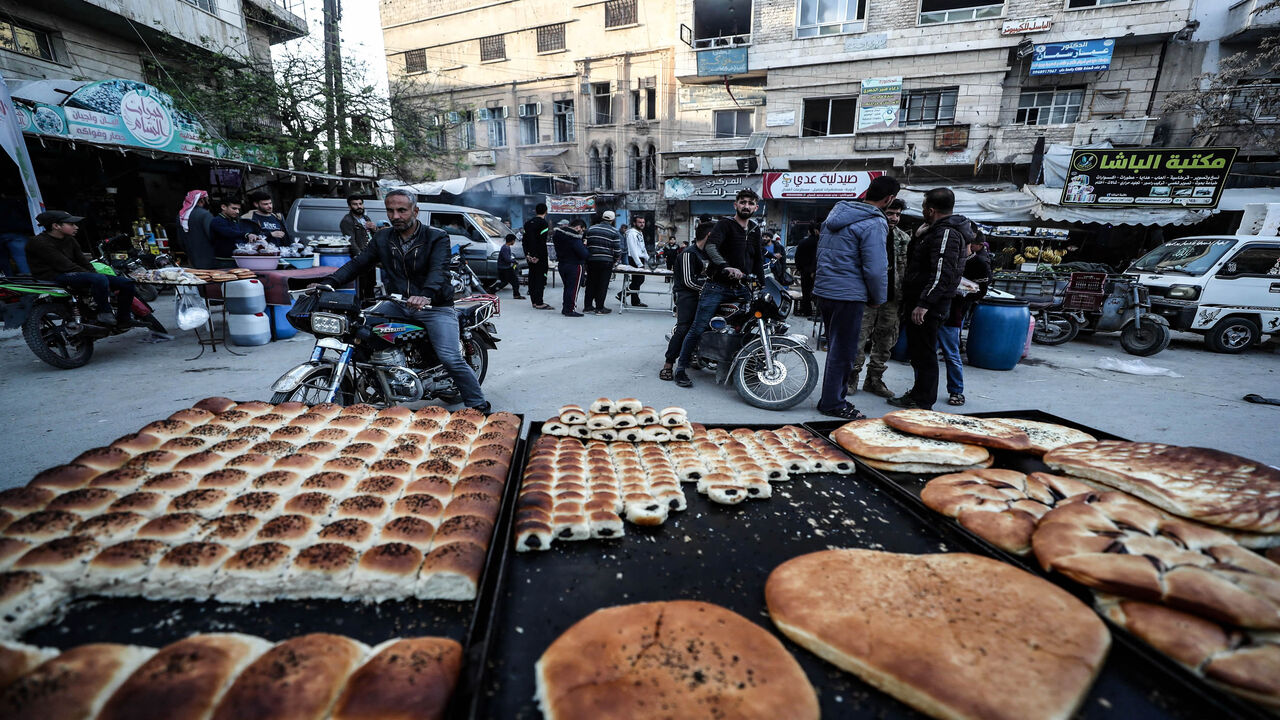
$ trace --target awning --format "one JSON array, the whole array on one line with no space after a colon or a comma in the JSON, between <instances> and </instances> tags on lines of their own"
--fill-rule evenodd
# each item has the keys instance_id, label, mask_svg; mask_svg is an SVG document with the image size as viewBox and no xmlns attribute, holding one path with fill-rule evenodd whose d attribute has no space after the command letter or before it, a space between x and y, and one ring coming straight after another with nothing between
<instances>
[{"instance_id":1,"label":"awning","mask_svg":"<svg viewBox=\"0 0 1280 720\"><path fill-rule=\"evenodd\" d=\"M540 158L555 157L563 154L569 150L569 147L561 147L561 148L538 150L526 152L522 155L527 158Z\"/></svg>"},{"instance_id":2,"label":"awning","mask_svg":"<svg viewBox=\"0 0 1280 720\"><path fill-rule=\"evenodd\" d=\"M976 185L972 186L942 185L937 187L950 187L956 195L955 213L975 221L987 223L1006 223L1027 222L1034 219L1030 211L1038 202L1029 197L1012 184ZM933 187L920 185L903 186L897 197L907 203L906 214L920 218L924 194Z\"/></svg>"},{"instance_id":3,"label":"awning","mask_svg":"<svg viewBox=\"0 0 1280 720\"><path fill-rule=\"evenodd\" d=\"M1218 207L1219 211L1243 211L1246 204L1265 203L1280 203L1280 188L1274 187L1266 187L1264 188L1228 188L1223 190Z\"/></svg>"},{"instance_id":4,"label":"awning","mask_svg":"<svg viewBox=\"0 0 1280 720\"><path fill-rule=\"evenodd\" d=\"M1065 207L1058 204L1062 194L1061 188L1027 185L1023 189L1026 194L1037 202L1031 211L1034 216L1043 220L1067 223L1093 223L1119 225L1161 226L1166 225L1191 225L1202 222L1218 210L1195 210L1179 208L1111 208Z\"/></svg>"}]
</instances>

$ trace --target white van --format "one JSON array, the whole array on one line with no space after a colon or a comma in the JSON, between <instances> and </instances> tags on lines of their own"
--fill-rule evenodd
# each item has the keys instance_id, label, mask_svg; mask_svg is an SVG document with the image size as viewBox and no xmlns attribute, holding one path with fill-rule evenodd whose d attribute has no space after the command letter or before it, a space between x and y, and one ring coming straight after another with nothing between
<instances>
[{"instance_id":1,"label":"white van","mask_svg":"<svg viewBox=\"0 0 1280 720\"><path fill-rule=\"evenodd\" d=\"M1263 336L1280 333L1280 238L1249 235L1188 237L1165 243L1134 262L1126 272L1148 288L1152 311L1166 317L1172 329L1202 333L1212 351L1238 354L1261 340Z\"/></svg>"}]
</instances>

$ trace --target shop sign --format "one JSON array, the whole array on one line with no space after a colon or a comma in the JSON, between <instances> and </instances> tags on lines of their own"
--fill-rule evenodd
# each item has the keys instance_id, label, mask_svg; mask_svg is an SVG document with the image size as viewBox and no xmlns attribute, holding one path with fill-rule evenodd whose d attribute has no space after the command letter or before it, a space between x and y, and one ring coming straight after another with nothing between
<instances>
[{"instance_id":1,"label":"shop sign","mask_svg":"<svg viewBox=\"0 0 1280 720\"><path fill-rule=\"evenodd\" d=\"M722 175L716 176L688 178L684 177L669 178L664 182L663 195L665 199L680 201L689 200L693 201L727 199L732 200L740 190L749 189L760 195L763 190L763 180L761 175Z\"/></svg>"},{"instance_id":2,"label":"shop sign","mask_svg":"<svg viewBox=\"0 0 1280 720\"><path fill-rule=\"evenodd\" d=\"M1032 18L1008 20L1003 23L1001 30L1001 35L1005 36L1047 31L1052 28L1053 21L1051 17L1039 17Z\"/></svg>"},{"instance_id":3,"label":"shop sign","mask_svg":"<svg viewBox=\"0 0 1280 720\"><path fill-rule=\"evenodd\" d=\"M845 40L844 47L844 52L849 53L866 52L883 49L887 48L887 33L880 32L851 37Z\"/></svg>"},{"instance_id":4,"label":"shop sign","mask_svg":"<svg viewBox=\"0 0 1280 720\"><path fill-rule=\"evenodd\" d=\"M796 114L794 110L772 112L766 113L766 127L786 127L793 126L796 121Z\"/></svg>"},{"instance_id":5,"label":"shop sign","mask_svg":"<svg viewBox=\"0 0 1280 720\"><path fill-rule=\"evenodd\" d=\"M1216 207L1238 149L1226 147L1208 148L1104 149L1073 150L1060 203L1064 206L1122 207L1161 206L1193 207L1198 209Z\"/></svg>"},{"instance_id":6,"label":"shop sign","mask_svg":"<svg viewBox=\"0 0 1280 720\"><path fill-rule=\"evenodd\" d=\"M902 77L894 78L866 78L861 81L861 92L859 96L859 104L857 132L872 130L877 131L897 129L899 122L902 88Z\"/></svg>"},{"instance_id":7,"label":"shop sign","mask_svg":"<svg viewBox=\"0 0 1280 720\"><path fill-rule=\"evenodd\" d=\"M1048 43L1035 45L1033 59L1028 73L1033 76L1109 70L1115 41L1111 39L1104 40L1088 40L1066 43Z\"/></svg>"},{"instance_id":8,"label":"shop sign","mask_svg":"<svg viewBox=\"0 0 1280 720\"><path fill-rule=\"evenodd\" d=\"M764 174L762 196L767 199L857 199L864 195L872 179L885 173L881 171L859 172L770 172Z\"/></svg>"},{"instance_id":9,"label":"shop sign","mask_svg":"<svg viewBox=\"0 0 1280 720\"><path fill-rule=\"evenodd\" d=\"M545 198L549 214L577 214L594 213L596 208L596 196L552 196L548 195Z\"/></svg>"},{"instance_id":10,"label":"shop sign","mask_svg":"<svg viewBox=\"0 0 1280 720\"><path fill-rule=\"evenodd\" d=\"M678 88L677 99L680 110L691 110L714 107L731 106L761 106L766 104L765 88L757 85L731 85L718 84L714 85L686 85Z\"/></svg>"},{"instance_id":11,"label":"shop sign","mask_svg":"<svg viewBox=\"0 0 1280 720\"><path fill-rule=\"evenodd\" d=\"M736 48L716 49L697 52L697 75L702 77L740 74L748 72L748 48Z\"/></svg>"}]
</instances>

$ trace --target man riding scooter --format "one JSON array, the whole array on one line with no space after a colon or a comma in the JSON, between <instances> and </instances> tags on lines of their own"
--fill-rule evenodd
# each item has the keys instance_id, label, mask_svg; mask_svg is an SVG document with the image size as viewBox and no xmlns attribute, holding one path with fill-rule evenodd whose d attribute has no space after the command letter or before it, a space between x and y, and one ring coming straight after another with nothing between
<instances>
[{"instance_id":1,"label":"man riding scooter","mask_svg":"<svg viewBox=\"0 0 1280 720\"><path fill-rule=\"evenodd\" d=\"M84 218L62 211L47 211L36 216L36 222L46 229L28 242L26 253L32 276L39 280L51 281L74 290L91 290L98 312L96 320L102 324L127 326L132 323L130 310L135 294L135 284L131 279L97 273L76 242L75 237L79 229L78 225ZM115 314L111 312L111 291L118 294Z\"/></svg>"}]
</instances>

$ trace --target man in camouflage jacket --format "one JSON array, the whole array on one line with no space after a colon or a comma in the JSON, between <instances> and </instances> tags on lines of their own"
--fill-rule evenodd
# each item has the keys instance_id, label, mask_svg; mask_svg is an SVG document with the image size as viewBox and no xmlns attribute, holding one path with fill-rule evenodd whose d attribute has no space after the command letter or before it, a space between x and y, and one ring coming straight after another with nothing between
<instances>
[{"instance_id":1,"label":"man in camouflage jacket","mask_svg":"<svg viewBox=\"0 0 1280 720\"><path fill-rule=\"evenodd\" d=\"M882 381L892 349L897 341L899 330L899 303L902 297L902 280L906 271L907 249L910 239L909 235L898 227L906 203L900 199L896 199L884 211L890 229L888 253L892 260L889 269L889 300L878 307L865 307L857 355L849 381L847 392L853 395L857 390L858 379L865 361L869 369L862 389L888 399L894 395Z\"/></svg>"}]
</instances>

